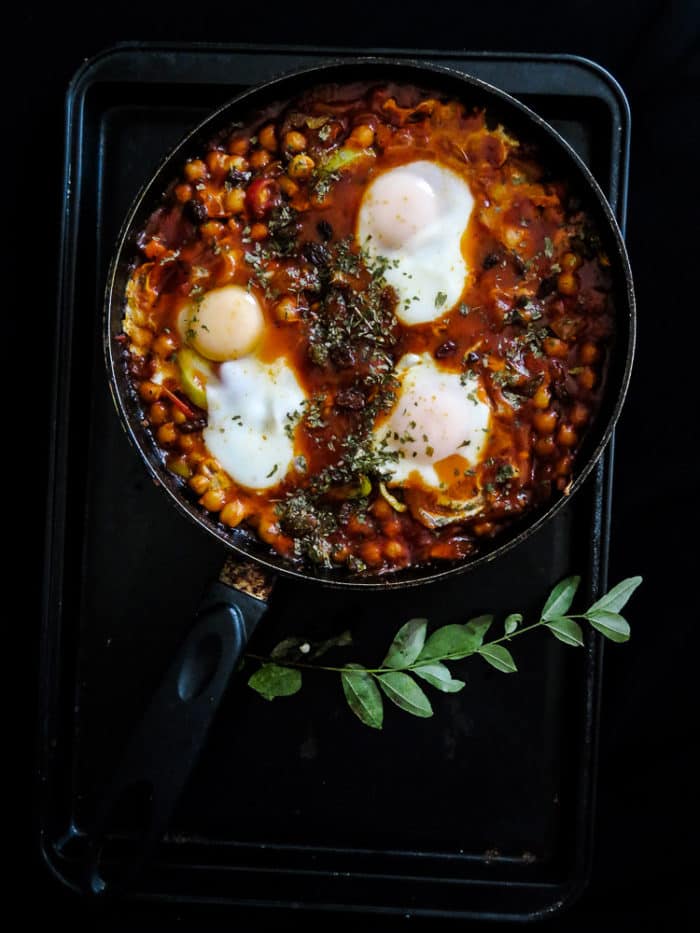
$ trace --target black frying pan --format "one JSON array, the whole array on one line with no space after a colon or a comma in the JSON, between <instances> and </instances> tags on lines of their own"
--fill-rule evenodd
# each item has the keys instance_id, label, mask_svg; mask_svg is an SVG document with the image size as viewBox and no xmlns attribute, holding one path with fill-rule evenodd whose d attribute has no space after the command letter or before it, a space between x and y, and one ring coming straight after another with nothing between
<instances>
[{"instance_id":1,"label":"black frying pan","mask_svg":"<svg viewBox=\"0 0 700 933\"><path fill-rule=\"evenodd\" d=\"M264 609L276 573L340 588L375 590L426 584L494 560L528 539L580 489L609 440L622 407L630 378L635 342L635 306L631 272L623 240L610 206L587 167L555 130L523 104L489 84L444 67L382 58L363 58L318 66L275 79L241 94L209 116L164 158L133 202L119 237L108 277L104 310L104 347L110 387L122 424L148 471L180 511L223 544L229 555L221 576L204 601L198 622L164 681L102 802L92 837L88 887L95 892L106 888L98 869L99 842L108 828L109 818L124 790L139 785L150 788L143 851L163 833L174 804L195 760L229 676ZM121 333L125 287L137 253L136 238L186 159L200 154L207 142L233 122L254 120L257 112L293 98L316 85L357 81L411 83L427 91L463 100L467 105L485 107L490 118L504 124L522 141L534 142L554 175L567 179L596 225L611 262L617 331L610 356L601 407L579 450L572 483L567 495L557 494L545 505L520 519L475 555L458 561L407 568L387 576L373 577L315 567L298 569L243 527L228 529L198 505L184 484L164 468L159 450L142 421L141 405L130 383L117 335ZM164 755L172 767L163 768Z\"/></svg>"}]
</instances>

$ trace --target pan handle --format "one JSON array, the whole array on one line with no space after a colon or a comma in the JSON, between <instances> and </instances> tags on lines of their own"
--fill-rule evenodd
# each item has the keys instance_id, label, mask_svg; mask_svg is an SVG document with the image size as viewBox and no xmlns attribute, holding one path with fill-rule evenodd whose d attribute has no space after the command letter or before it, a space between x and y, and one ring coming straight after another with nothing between
<instances>
[{"instance_id":1,"label":"pan handle","mask_svg":"<svg viewBox=\"0 0 700 933\"><path fill-rule=\"evenodd\" d=\"M250 637L267 608L267 600L275 579L248 561L228 559L218 581L212 584L201 603L195 624L177 653L127 746L115 773L98 804L94 825L88 835L83 871L83 889L93 895L118 894L127 890L144 867L169 824L172 814L199 756L217 709ZM137 834L137 845L122 845L110 832L127 821Z\"/></svg>"}]
</instances>

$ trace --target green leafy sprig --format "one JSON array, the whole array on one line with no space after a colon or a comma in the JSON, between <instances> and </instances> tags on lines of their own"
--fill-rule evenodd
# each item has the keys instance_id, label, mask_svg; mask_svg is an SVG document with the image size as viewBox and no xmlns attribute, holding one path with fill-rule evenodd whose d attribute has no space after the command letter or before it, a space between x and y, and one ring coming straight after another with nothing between
<instances>
[{"instance_id":1,"label":"green leafy sprig","mask_svg":"<svg viewBox=\"0 0 700 933\"><path fill-rule=\"evenodd\" d=\"M590 606L584 613L572 614L570 610L580 582L580 576L570 576L556 584L546 601L537 622L524 627L522 613L510 613L503 622L503 634L489 641L483 640L495 621L492 614L478 616L463 624L447 624L428 634L428 621L422 618L410 619L398 631L379 667L365 667L351 661L340 667L313 663L331 648L352 645L351 633L346 632L317 644L298 637L285 639L276 646L268 658L249 653L247 657L262 663L247 681L250 686L268 700L293 694L301 690L303 670L327 671L339 674L344 695L350 708L366 726L382 729L385 697L401 709L417 717L433 716L431 703L419 680L442 692L455 693L465 688L465 682L455 678L445 662L455 662L477 655L501 673L513 673L518 669L506 645L516 637L543 627L567 646L583 646L583 630L578 620L585 621L611 641L622 643L630 638L630 626L620 612L643 579L637 575L623 580Z\"/></svg>"}]
</instances>

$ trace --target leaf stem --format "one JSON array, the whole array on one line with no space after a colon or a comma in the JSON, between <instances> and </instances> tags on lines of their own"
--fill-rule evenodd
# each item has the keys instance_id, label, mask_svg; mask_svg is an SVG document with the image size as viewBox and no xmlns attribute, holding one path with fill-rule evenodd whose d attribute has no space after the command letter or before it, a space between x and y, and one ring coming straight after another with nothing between
<instances>
[{"instance_id":1,"label":"leaf stem","mask_svg":"<svg viewBox=\"0 0 700 933\"><path fill-rule=\"evenodd\" d=\"M324 665L306 663L289 660L275 659L271 657L246 652L245 657L265 663L274 663L281 667L291 667L312 670L322 670L341 673L347 671L347 667L328 666ZM393 668L381 668L370 669L362 668L366 673L375 674L379 674L394 670Z\"/></svg>"},{"instance_id":2,"label":"leaf stem","mask_svg":"<svg viewBox=\"0 0 700 933\"><path fill-rule=\"evenodd\" d=\"M509 641L518 635L523 634L536 628L547 624L542 618L539 621L523 628L518 629L508 635L504 635L496 639L484 643L482 647L489 645L494 645L499 644L505 641ZM438 660L455 660L465 657L462 653L455 653L446 655ZM477 654L480 649L476 649L472 654ZM466 657L472 656L468 654Z\"/></svg>"},{"instance_id":3,"label":"leaf stem","mask_svg":"<svg viewBox=\"0 0 700 933\"><path fill-rule=\"evenodd\" d=\"M342 673L348 669L345 667L331 666L279 659L246 652L246 657L264 663L275 663L282 667L290 667L309 670L321 670ZM395 671L410 671L431 662L425 660L413 662L410 666L397 668L393 667L361 668L366 674L379 675ZM484 643L484 645L494 645L511 640L515 637L547 624L544 619L540 619L539 621L523 628L518 629L512 633ZM456 652L432 660L447 661L464 659L471 656ZM478 654L478 648L472 654Z\"/></svg>"}]
</instances>

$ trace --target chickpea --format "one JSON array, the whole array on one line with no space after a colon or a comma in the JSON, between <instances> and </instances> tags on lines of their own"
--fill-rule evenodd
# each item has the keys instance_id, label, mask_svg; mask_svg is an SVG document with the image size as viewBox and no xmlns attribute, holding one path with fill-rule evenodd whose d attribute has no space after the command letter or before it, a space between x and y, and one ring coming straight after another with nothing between
<instances>
[{"instance_id":1,"label":"chickpea","mask_svg":"<svg viewBox=\"0 0 700 933\"><path fill-rule=\"evenodd\" d=\"M192 199L194 195L194 191L191 185L187 184L180 184L175 187L174 191L176 199L181 203L184 203Z\"/></svg>"},{"instance_id":2,"label":"chickpea","mask_svg":"<svg viewBox=\"0 0 700 933\"><path fill-rule=\"evenodd\" d=\"M157 426L164 424L169 418L169 410L167 405L160 401L158 401L150 406L148 416L152 425Z\"/></svg>"},{"instance_id":3,"label":"chickpea","mask_svg":"<svg viewBox=\"0 0 700 933\"><path fill-rule=\"evenodd\" d=\"M261 129L258 135L259 142L265 149L271 152L275 151L277 147L276 133L274 124L270 123Z\"/></svg>"},{"instance_id":4,"label":"chickpea","mask_svg":"<svg viewBox=\"0 0 700 933\"><path fill-rule=\"evenodd\" d=\"M383 561L382 552L379 544L375 541L365 541L360 548L360 554L363 561L370 567L378 567Z\"/></svg>"},{"instance_id":5,"label":"chickpea","mask_svg":"<svg viewBox=\"0 0 700 933\"><path fill-rule=\"evenodd\" d=\"M532 400L535 408L540 409L547 409L550 403L551 395L549 388L545 385L541 385L535 393Z\"/></svg>"},{"instance_id":6,"label":"chickpea","mask_svg":"<svg viewBox=\"0 0 700 933\"><path fill-rule=\"evenodd\" d=\"M307 141L305 136L300 132L292 130L286 133L284 139L284 147L288 152L301 153L307 148Z\"/></svg>"},{"instance_id":7,"label":"chickpea","mask_svg":"<svg viewBox=\"0 0 700 933\"><path fill-rule=\"evenodd\" d=\"M503 231L503 241L508 248L515 250L524 241L523 228L516 226L504 226Z\"/></svg>"},{"instance_id":8,"label":"chickpea","mask_svg":"<svg viewBox=\"0 0 700 933\"><path fill-rule=\"evenodd\" d=\"M537 431L541 435L551 434L554 430L557 422L557 413L551 409L544 411L537 411L533 416L533 423Z\"/></svg>"},{"instance_id":9,"label":"chickpea","mask_svg":"<svg viewBox=\"0 0 700 933\"><path fill-rule=\"evenodd\" d=\"M188 181L193 182L197 182L203 180L207 175L207 168L204 162L198 158L185 164L184 174Z\"/></svg>"},{"instance_id":10,"label":"chickpea","mask_svg":"<svg viewBox=\"0 0 700 933\"><path fill-rule=\"evenodd\" d=\"M152 259L158 259L165 255L167 251L167 249L160 241L157 237L153 237L146 245L143 250L147 258Z\"/></svg>"},{"instance_id":11,"label":"chickpea","mask_svg":"<svg viewBox=\"0 0 700 933\"><path fill-rule=\"evenodd\" d=\"M223 174L227 169L227 154L220 150L211 150L206 157L206 161L207 167L212 175Z\"/></svg>"},{"instance_id":12,"label":"chickpea","mask_svg":"<svg viewBox=\"0 0 700 933\"><path fill-rule=\"evenodd\" d=\"M349 138L360 146L366 148L372 145L375 139L375 132L372 126L364 124L355 127L352 131Z\"/></svg>"},{"instance_id":13,"label":"chickpea","mask_svg":"<svg viewBox=\"0 0 700 933\"><path fill-rule=\"evenodd\" d=\"M547 356L558 358L567 358L569 348L567 342L555 337L546 337L543 342L543 347Z\"/></svg>"},{"instance_id":14,"label":"chickpea","mask_svg":"<svg viewBox=\"0 0 700 933\"><path fill-rule=\"evenodd\" d=\"M231 137L228 144L228 152L231 154L246 156L250 146L249 140L245 137L242 137Z\"/></svg>"},{"instance_id":15,"label":"chickpea","mask_svg":"<svg viewBox=\"0 0 700 933\"><path fill-rule=\"evenodd\" d=\"M226 212L235 214L241 213L244 209L245 205L245 190L241 188L233 188L225 194L224 201L224 208Z\"/></svg>"},{"instance_id":16,"label":"chickpea","mask_svg":"<svg viewBox=\"0 0 700 933\"><path fill-rule=\"evenodd\" d=\"M557 288L560 294L568 296L574 296L578 291L578 282L574 272L561 272L557 279Z\"/></svg>"},{"instance_id":17,"label":"chickpea","mask_svg":"<svg viewBox=\"0 0 700 933\"><path fill-rule=\"evenodd\" d=\"M383 534L388 538L396 538L401 532L401 522L393 516L387 519L382 521L381 525Z\"/></svg>"},{"instance_id":18,"label":"chickpea","mask_svg":"<svg viewBox=\"0 0 700 933\"><path fill-rule=\"evenodd\" d=\"M549 457L555 452L556 448L553 437L550 435L539 437L535 444L535 450L538 456L543 457Z\"/></svg>"},{"instance_id":19,"label":"chickpea","mask_svg":"<svg viewBox=\"0 0 700 933\"><path fill-rule=\"evenodd\" d=\"M225 164L227 171L233 170L241 172L246 172L249 167L248 161L242 155L231 155L226 158Z\"/></svg>"},{"instance_id":20,"label":"chickpea","mask_svg":"<svg viewBox=\"0 0 700 933\"><path fill-rule=\"evenodd\" d=\"M592 342L587 342L581 347L580 354L580 359L583 364L591 364L596 362L600 356L600 351L597 345Z\"/></svg>"},{"instance_id":21,"label":"chickpea","mask_svg":"<svg viewBox=\"0 0 700 933\"><path fill-rule=\"evenodd\" d=\"M138 325L131 325L129 329L129 336L133 344L139 348L146 349L152 344L154 335L149 329L137 326Z\"/></svg>"},{"instance_id":22,"label":"chickpea","mask_svg":"<svg viewBox=\"0 0 700 933\"><path fill-rule=\"evenodd\" d=\"M201 496L208 490L211 481L209 477L199 472L188 481L190 486L196 494Z\"/></svg>"},{"instance_id":23,"label":"chickpea","mask_svg":"<svg viewBox=\"0 0 700 933\"><path fill-rule=\"evenodd\" d=\"M271 155L266 149L256 149L249 158L250 166L254 169L264 168L271 160Z\"/></svg>"},{"instance_id":24,"label":"chickpea","mask_svg":"<svg viewBox=\"0 0 700 933\"><path fill-rule=\"evenodd\" d=\"M290 162L288 170L288 174L294 179L305 179L309 177L315 168L315 163L308 155L302 154L297 154Z\"/></svg>"},{"instance_id":25,"label":"chickpea","mask_svg":"<svg viewBox=\"0 0 700 933\"><path fill-rule=\"evenodd\" d=\"M473 529L475 534L479 536L484 536L490 534L494 528L493 523L489 522L481 522L474 525Z\"/></svg>"},{"instance_id":26,"label":"chickpea","mask_svg":"<svg viewBox=\"0 0 700 933\"><path fill-rule=\"evenodd\" d=\"M173 406L172 419L174 423L179 425L184 424L187 420L187 416L178 406Z\"/></svg>"},{"instance_id":27,"label":"chickpea","mask_svg":"<svg viewBox=\"0 0 700 933\"><path fill-rule=\"evenodd\" d=\"M346 546L341 546L333 553L332 558L334 562L340 564L345 563L350 555L350 549Z\"/></svg>"},{"instance_id":28,"label":"chickpea","mask_svg":"<svg viewBox=\"0 0 700 933\"><path fill-rule=\"evenodd\" d=\"M173 354L177 348L177 342L172 334L163 332L155 340L153 344L153 350L159 357L166 358Z\"/></svg>"},{"instance_id":29,"label":"chickpea","mask_svg":"<svg viewBox=\"0 0 700 933\"><path fill-rule=\"evenodd\" d=\"M262 520L257 529L258 535L264 542L274 546L278 541L281 535L279 524L273 520Z\"/></svg>"},{"instance_id":30,"label":"chickpea","mask_svg":"<svg viewBox=\"0 0 700 933\"><path fill-rule=\"evenodd\" d=\"M389 504L384 498L378 498L371 507L373 514L380 520L386 520L392 518L393 510Z\"/></svg>"},{"instance_id":31,"label":"chickpea","mask_svg":"<svg viewBox=\"0 0 700 933\"><path fill-rule=\"evenodd\" d=\"M172 421L162 424L157 430L156 435L158 442L163 446L170 446L176 442L178 435L178 433Z\"/></svg>"},{"instance_id":32,"label":"chickpea","mask_svg":"<svg viewBox=\"0 0 700 933\"><path fill-rule=\"evenodd\" d=\"M584 366L577 376L577 381L582 388L586 390L590 390L595 386L597 379L595 371L589 366Z\"/></svg>"},{"instance_id":33,"label":"chickpea","mask_svg":"<svg viewBox=\"0 0 700 933\"><path fill-rule=\"evenodd\" d=\"M268 228L266 224L257 222L252 225L250 232L250 238L254 241L259 241L265 239L268 234Z\"/></svg>"},{"instance_id":34,"label":"chickpea","mask_svg":"<svg viewBox=\"0 0 700 933\"><path fill-rule=\"evenodd\" d=\"M281 176L279 179L279 185L282 192L292 199L299 191L299 186L292 179L287 176Z\"/></svg>"},{"instance_id":35,"label":"chickpea","mask_svg":"<svg viewBox=\"0 0 700 933\"><path fill-rule=\"evenodd\" d=\"M582 403L578 402L572 407L572 409L569 416L573 425L576 427L582 427L588 422L589 416L589 410L587 406Z\"/></svg>"},{"instance_id":36,"label":"chickpea","mask_svg":"<svg viewBox=\"0 0 700 933\"><path fill-rule=\"evenodd\" d=\"M205 237L209 237L213 239L223 235L225 229L223 224L221 222L214 220L210 220L200 227L201 232Z\"/></svg>"},{"instance_id":37,"label":"chickpea","mask_svg":"<svg viewBox=\"0 0 700 933\"><path fill-rule=\"evenodd\" d=\"M366 537L371 536L374 532L373 524L366 520L362 521L357 515L352 515L348 522L347 526L349 534L355 537Z\"/></svg>"},{"instance_id":38,"label":"chickpea","mask_svg":"<svg viewBox=\"0 0 700 933\"><path fill-rule=\"evenodd\" d=\"M178 445L181 450L185 453L191 452L195 445L195 441L192 435L188 433L181 433L178 440Z\"/></svg>"},{"instance_id":39,"label":"chickpea","mask_svg":"<svg viewBox=\"0 0 700 933\"><path fill-rule=\"evenodd\" d=\"M221 489L209 489L199 500L201 505L209 511L213 512L217 512L221 510L225 503L225 492Z\"/></svg>"},{"instance_id":40,"label":"chickpea","mask_svg":"<svg viewBox=\"0 0 700 933\"><path fill-rule=\"evenodd\" d=\"M563 270L567 272L574 272L582 265L582 259L578 254L571 252L566 252L561 258L560 263Z\"/></svg>"},{"instance_id":41,"label":"chickpea","mask_svg":"<svg viewBox=\"0 0 700 933\"><path fill-rule=\"evenodd\" d=\"M396 561L404 560L407 556L407 551L405 545L396 540L388 540L384 546L384 554L389 560Z\"/></svg>"},{"instance_id":42,"label":"chickpea","mask_svg":"<svg viewBox=\"0 0 700 933\"><path fill-rule=\"evenodd\" d=\"M300 309L295 298L289 296L285 296L276 303L275 310L275 315L278 321L283 323L288 322L294 322L299 320L300 316Z\"/></svg>"},{"instance_id":43,"label":"chickpea","mask_svg":"<svg viewBox=\"0 0 700 933\"><path fill-rule=\"evenodd\" d=\"M578 440L577 435L572 425L566 424L562 424L559 428L556 438L558 444L563 447L568 448L575 446Z\"/></svg>"},{"instance_id":44,"label":"chickpea","mask_svg":"<svg viewBox=\"0 0 700 933\"><path fill-rule=\"evenodd\" d=\"M139 384L139 396L145 401L150 402L154 402L158 400L162 393L162 387L159 385L148 380L145 380Z\"/></svg>"},{"instance_id":45,"label":"chickpea","mask_svg":"<svg viewBox=\"0 0 700 933\"><path fill-rule=\"evenodd\" d=\"M248 511L243 503L237 499L233 499L225 504L221 511L220 516L221 521L230 527L236 527L247 515Z\"/></svg>"},{"instance_id":46,"label":"chickpea","mask_svg":"<svg viewBox=\"0 0 700 933\"><path fill-rule=\"evenodd\" d=\"M555 474L560 477L566 476L570 473L573 460L572 456L570 454L566 454L557 461L555 468Z\"/></svg>"}]
</instances>

